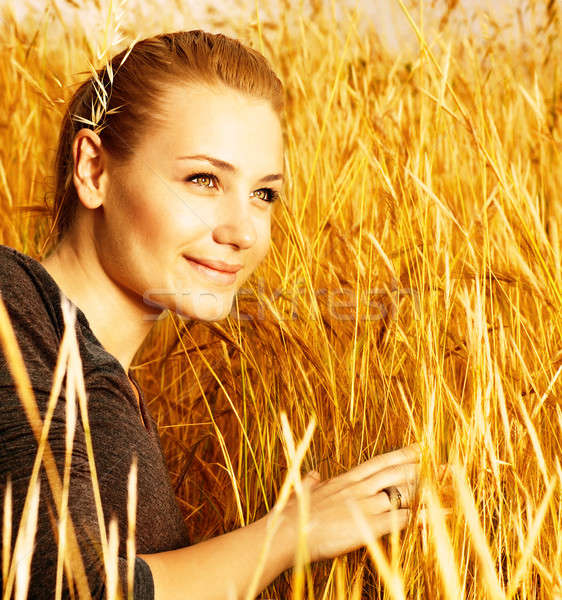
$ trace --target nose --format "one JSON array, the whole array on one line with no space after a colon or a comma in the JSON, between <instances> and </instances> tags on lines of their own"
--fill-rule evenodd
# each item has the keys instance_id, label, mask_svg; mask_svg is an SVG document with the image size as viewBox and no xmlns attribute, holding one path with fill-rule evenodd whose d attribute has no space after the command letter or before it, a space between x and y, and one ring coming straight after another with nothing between
<instances>
[{"instance_id":1,"label":"nose","mask_svg":"<svg viewBox=\"0 0 562 600\"><path fill-rule=\"evenodd\" d=\"M257 236L256 228L244 205L248 203L248 198L243 202L231 201L229 207L221 211L219 222L213 230L213 238L215 242L223 244L228 244L239 249L245 249L249 248L255 244Z\"/></svg>"}]
</instances>

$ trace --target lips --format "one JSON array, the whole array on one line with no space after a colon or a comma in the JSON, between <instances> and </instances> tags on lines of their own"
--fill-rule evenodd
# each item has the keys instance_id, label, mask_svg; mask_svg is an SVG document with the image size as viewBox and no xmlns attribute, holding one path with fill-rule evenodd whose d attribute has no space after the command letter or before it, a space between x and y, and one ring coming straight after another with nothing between
<instances>
[{"instance_id":1,"label":"lips","mask_svg":"<svg viewBox=\"0 0 562 600\"><path fill-rule=\"evenodd\" d=\"M226 263L221 261L217 261L202 259L191 257L185 257L189 260L205 266L212 269L219 271L231 273L235 273L241 269L243 265L239 264L234 264Z\"/></svg>"},{"instance_id":2,"label":"lips","mask_svg":"<svg viewBox=\"0 0 562 600\"><path fill-rule=\"evenodd\" d=\"M236 279L236 273L244 266L239 264L233 264L220 261L211 260L192 257L184 256L189 265L200 274L204 276L208 279L216 283L228 285L234 283Z\"/></svg>"}]
</instances>

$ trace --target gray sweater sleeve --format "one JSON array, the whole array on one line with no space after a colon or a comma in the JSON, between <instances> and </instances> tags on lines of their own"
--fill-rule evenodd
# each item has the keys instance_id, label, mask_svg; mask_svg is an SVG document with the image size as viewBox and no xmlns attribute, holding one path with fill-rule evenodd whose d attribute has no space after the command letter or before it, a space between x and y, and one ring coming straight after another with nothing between
<instances>
[{"instance_id":1,"label":"gray sweater sleeve","mask_svg":"<svg viewBox=\"0 0 562 600\"><path fill-rule=\"evenodd\" d=\"M148 565L143 559L137 556L135 560L133 596L135 600L152 600L154 597L154 586L152 574Z\"/></svg>"}]
</instances>

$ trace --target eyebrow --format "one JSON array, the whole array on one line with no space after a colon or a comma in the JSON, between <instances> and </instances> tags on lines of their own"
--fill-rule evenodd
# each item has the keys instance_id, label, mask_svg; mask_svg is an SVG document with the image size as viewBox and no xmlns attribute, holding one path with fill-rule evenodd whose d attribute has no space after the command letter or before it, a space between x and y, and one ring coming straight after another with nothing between
<instances>
[{"instance_id":1,"label":"eyebrow","mask_svg":"<svg viewBox=\"0 0 562 600\"><path fill-rule=\"evenodd\" d=\"M216 167L236 174L238 170L235 166L225 161L203 154L197 154L199 155L183 156L177 157L177 160L183 160L187 159L198 160L204 160L210 163ZM269 182L278 180L283 181L284 177L282 173L273 174L267 175L258 180L260 182Z\"/></svg>"}]
</instances>

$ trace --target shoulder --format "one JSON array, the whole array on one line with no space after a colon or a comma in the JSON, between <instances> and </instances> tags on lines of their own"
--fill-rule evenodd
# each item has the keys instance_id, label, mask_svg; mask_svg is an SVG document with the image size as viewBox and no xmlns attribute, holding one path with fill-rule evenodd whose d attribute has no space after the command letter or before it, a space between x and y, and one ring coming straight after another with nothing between
<instances>
[{"instance_id":1,"label":"shoulder","mask_svg":"<svg viewBox=\"0 0 562 600\"><path fill-rule=\"evenodd\" d=\"M0 244L0 292L8 297L17 295L19 291L26 292L34 291L49 296L54 294L59 295L59 289L57 285L43 266L35 259L11 247Z\"/></svg>"},{"instance_id":2,"label":"shoulder","mask_svg":"<svg viewBox=\"0 0 562 600\"><path fill-rule=\"evenodd\" d=\"M31 282L42 287L58 287L41 263L32 257L12 247L0 244L0 286L10 285L14 283L22 283Z\"/></svg>"},{"instance_id":3,"label":"shoulder","mask_svg":"<svg viewBox=\"0 0 562 600\"><path fill-rule=\"evenodd\" d=\"M61 290L46 270L36 259L8 246L0 245L0 295L10 315L16 318L24 324L28 322L34 325L41 323L50 328L51 334L61 338L63 331L60 327L62 321L61 300Z\"/></svg>"},{"instance_id":4,"label":"shoulder","mask_svg":"<svg viewBox=\"0 0 562 600\"><path fill-rule=\"evenodd\" d=\"M64 320L62 315L60 289L48 273L37 260L8 246L0 245L0 297L6 310L26 364L37 372L42 371L42 367L53 367L58 353L58 347L64 331ZM0 350L0 385L8 385L6 367Z\"/></svg>"}]
</instances>

